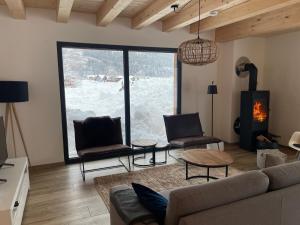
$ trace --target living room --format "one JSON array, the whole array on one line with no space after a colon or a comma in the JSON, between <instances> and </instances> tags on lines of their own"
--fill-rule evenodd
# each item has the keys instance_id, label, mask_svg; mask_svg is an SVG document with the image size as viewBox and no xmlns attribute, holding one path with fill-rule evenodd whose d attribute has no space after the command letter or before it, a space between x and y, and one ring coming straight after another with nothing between
<instances>
[{"instance_id":1,"label":"living room","mask_svg":"<svg viewBox=\"0 0 300 225\"><path fill-rule=\"evenodd\" d=\"M270 136L263 134L262 142L278 144L264 149L274 148L270 154L273 163L286 165L297 160L297 146L289 147L290 139L300 126L297 116L300 112L298 100L299 90L298 65L299 49L299 20L300 1L280 0L217 1L213 0L200 1L201 22L199 24L199 1L135 0L131 1L35 0L0 1L1 49L0 63L1 81L26 81L28 95L25 101L12 103L2 99L0 107L5 124L8 159L27 157L29 165L29 181L30 185L23 216L16 223L8 222L2 225L11 224L69 224L118 224L110 218L110 189L118 185L134 182L148 186L156 191L165 191L183 186L200 185L210 185L246 173L250 170L257 170L257 153L240 147L241 121L237 120L241 115L241 91L251 91L249 84L253 76L245 64L253 65L257 68L255 91L269 91L267 132ZM84 182L80 168L81 164L77 157L68 153L76 151L74 135L71 139L68 132L69 101L66 83L67 71L63 53L65 49L101 52L119 51L121 72L117 74L122 112L118 115L94 112L93 117L121 117L123 144L129 146L130 173L121 167L86 173ZM209 148L229 155L228 167L211 168L209 176L223 178L227 168L229 177L215 181L208 178L206 167L191 166L187 169L182 157L190 149L170 148L163 115L179 114L184 115L197 113L204 136L212 136L219 140L193 149ZM135 51L143 59L150 57L159 74L165 66L159 66L160 57L169 56L167 69L170 73L171 84L166 86L171 101L157 99L157 105L163 104L173 110L168 112L161 107L156 108L156 101L150 102L146 95L134 102L133 78L131 56ZM183 42L197 38L198 29L202 38L217 46L218 56L216 61L195 66L178 59L177 50ZM105 108L114 109L121 106L112 101L102 102L107 96L97 102L87 98L85 92L79 89L77 98L73 102L88 102L79 109L88 113L93 108ZM144 154L131 155L132 148L140 149L143 144L136 140L154 139L155 147L147 149L146 159L136 158L136 164L150 164L149 168L132 165L132 157L138 157ZM118 157L96 157L90 162L86 162L86 170L119 165ZM87 82L108 85L109 81L101 82L92 79L108 79L98 71L93 74L84 71ZM291 210L289 219L276 222L267 219L263 224L298 224L297 213ZM147 115L149 127L134 125L137 117L133 112L138 109ZM210 221L201 220L202 214L194 218L197 224L219 224L217 219L213 220L208 210L202 210ZM72 73L76 72L73 68L84 70L80 63L85 62L86 57L76 58L71 53ZM8 181L0 184L0 199L5 196L3 187L10 182L10 177L1 177L10 167L1 166L0 177ZM223 224L237 224L226 221L233 217L232 212L226 217L217 213ZM137 58L136 67L149 68L149 64L142 65L141 58ZM193 176L201 174L202 178L186 179L186 170ZM215 93L207 93L213 82L217 89ZM128 170L127 153L121 157ZM182 220L181 224L193 224L188 217ZM162 95L162 86L155 89L157 96ZM140 93L151 93L151 85ZM157 123L152 122L152 115L158 115ZM157 125L160 130L156 133L151 124ZM165 224L179 224L179 221L169 221ZM253 210L246 202L245 211ZM75 119L85 120L90 114ZM292 184L299 185L300 179L296 179ZM296 191L294 197L296 201L300 195ZM5 221L0 212L0 224ZM275 212L270 208L264 215ZM262 140L255 137L255 145ZM111 57L106 64L116 61ZM263 207L272 205L273 199ZM155 57L150 56L149 52L156 53ZM254 219L252 225L260 224ZM255 188L250 185L250 194ZM208 197L215 194L207 191ZM101 94L101 89L94 90ZM12 113L7 114L8 107ZM122 221L123 225L131 223ZM157 165L153 166L156 157ZM166 160L166 164L158 165Z\"/></svg>"}]
</instances>

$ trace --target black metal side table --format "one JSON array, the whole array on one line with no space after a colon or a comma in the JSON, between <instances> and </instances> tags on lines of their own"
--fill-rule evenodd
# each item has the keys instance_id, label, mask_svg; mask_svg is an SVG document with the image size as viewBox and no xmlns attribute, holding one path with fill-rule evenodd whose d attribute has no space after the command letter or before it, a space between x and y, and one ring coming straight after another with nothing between
<instances>
[{"instance_id":1,"label":"black metal side table","mask_svg":"<svg viewBox=\"0 0 300 225\"><path fill-rule=\"evenodd\" d=\"M169 147L169 144L164 142L158 142L155 147L155 151L164 151L165 153L165 157L164 161L157 161L155 157L156 162L155 160L155 165L162 165L167 163L167 157L168 157L167 155ZM151 158L150 161L151 163L153 160L153 158Z\"/></svg>"},{"instance_id":2,"label":"black metal side table","mask_svg":"<svg viewBox=\"0 0 300 225\"><path fill-rule=\"evenodd\" d=\"M133 152L132 157L132 162L133 166L142 167L151 167L156 165L156 148L157 142L153 140L149 139L139 139L131 142ZM152 155L152 160L150 160L149 164L140 164L135 162L135 160L141 159L145 159L146 155L146 150L149 150L147 149L151 149ZM138 156L136 157L133 153L137 151L139 151L145 155L143 156Z\"/></svg>"}]
</instances>

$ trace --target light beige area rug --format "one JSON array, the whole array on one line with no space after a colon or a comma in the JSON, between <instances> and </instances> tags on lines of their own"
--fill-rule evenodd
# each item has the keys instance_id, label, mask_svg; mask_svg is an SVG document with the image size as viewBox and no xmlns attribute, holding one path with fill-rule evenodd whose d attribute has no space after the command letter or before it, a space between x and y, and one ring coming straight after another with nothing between
<instances>
[{"instance_id":1,"label":"light beige area rug","mask_svg":"<svg viewBox=\"0 0 300 225\"><path fill-rule=\"evenodd\" d=\"M197 178L189 180L185 180L185 164L177 163L173 164L135 171L131 172L98 177L95 178L95 185L98 192L108 208L109 204L109 191L112 187L123 184L131 185L132 182L140 183L149 187L157 191L161 191L190 185L204 183L208 181L203 178ZM236 160L234 164L229 167L229 176L230 176L251 170L256 169L256 162L254 157L252 160L240 158L241 159ZM206 169L204 168L189 166L189 175L206 175ZM225 168L210 168L210 175L222 178L225 176Z\"/></svg>"}]
</instances>

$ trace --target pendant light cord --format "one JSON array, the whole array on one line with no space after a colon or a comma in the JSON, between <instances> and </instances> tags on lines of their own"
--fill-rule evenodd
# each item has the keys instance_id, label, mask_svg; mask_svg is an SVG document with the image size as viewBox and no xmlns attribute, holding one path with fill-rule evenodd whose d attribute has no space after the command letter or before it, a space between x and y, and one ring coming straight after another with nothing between
<instances>
[{"instance_id":1,"label":"pendant light cord","mask_svg":"<svg viewBox=\"0 0 300 225\"><path fill-rule=\"evenodd\" d=\"M201 9L200 4L200 0L198 2L199 11L199 15L198 28L198 39L200 39L200 7Z\"/></svg>"}]
</instances>

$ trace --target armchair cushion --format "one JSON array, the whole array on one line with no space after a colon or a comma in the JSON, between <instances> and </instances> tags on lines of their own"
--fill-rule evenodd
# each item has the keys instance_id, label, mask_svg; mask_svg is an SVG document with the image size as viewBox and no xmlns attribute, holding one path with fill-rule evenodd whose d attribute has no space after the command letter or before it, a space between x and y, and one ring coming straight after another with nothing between
<instances>
[{"instance_id":1,"label":"armchair cushion","mask_svg":"<svg viewBox=\"0 0 300 225\"><path fill-rule=\"evenodd\" d=\"M114 130L114 123L113 121L110 117L107 116L103 117L90 117L84 120L83 124L84 134L88 147L92 147L103 146L114 144L113 142Z\"/></svg>"},{"instance_id":2,"label":"armchair cushion","mask_svg":"<svg viewBox=\"0 0 300 225\"><path fill-rule=\"evenodd\" d=\"M99 147L88 148L83 150L78 151L78 155L79 157L83 157L98 156L102 154L105 154L115 152L125 151L129 151L131 150L129 146L120 144L114 144L116 145L111 145Z\"/></svg>"},{"instance_id":3,"label":"armchair cushion","mask_svg":"<svg viewBox=\"0 0 300 225\"><path fill-rule=\"evenodd\" d=\"M169 115L164 115L164 120L166 129L167 137L167 138L169 142L175 139L187 137L198 136L203 136L203 133L200 121L199 114L197 113L193 113L189 114Z\"/></svg>"},{"instance_id":4,"label":"armchair cushion","mask_svg":"<svg viewBox=\"0 0 300 225\"><path fill-rule=\"evenodd\" d=\"M75 135L76 149L77 151L84 150L90 148L100 147L110 145L123 144L120 118L111 118L106 116L104 117L91 117L84 120L73 120L74 125Z\"/></svg>"},{"instance_id":5,"label":"armchair cushion","mask_svg":"<svg viewBox=\"0 0 300 225\"><path fill-rule=\"evenodd\" d=\"M218 139L213 137L203 136L194 136L192 137L178 138L171 141L170 142L171 146L174 147L182 147L182 148L194 146L200 145L204 145L214 143L218 143L221 141Z\"/></svg>"}]
</instances>

